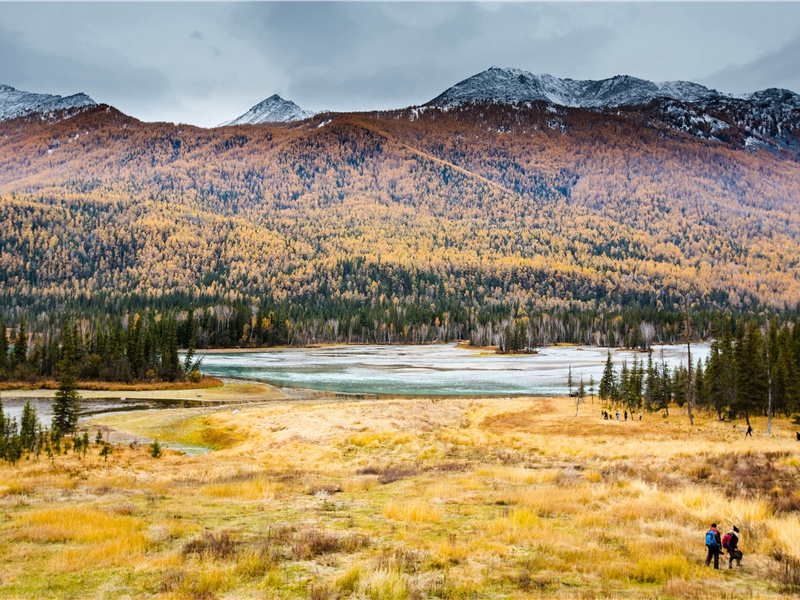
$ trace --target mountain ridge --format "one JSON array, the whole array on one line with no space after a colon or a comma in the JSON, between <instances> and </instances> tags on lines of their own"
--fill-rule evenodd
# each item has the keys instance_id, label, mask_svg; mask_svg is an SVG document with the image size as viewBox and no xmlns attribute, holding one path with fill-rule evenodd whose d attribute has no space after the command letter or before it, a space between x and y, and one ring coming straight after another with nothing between
<instances>
[{"instance_id":1,"label":"mountain ridge","mask_svg":"<svg viewBox=\"0 0 800 600\"><path fill-rule=\"evenodd\" d=\"M584 108L613 107L627 105L642 105L661 97L696 104L721 99L757 100L762 96L779 92L800 102L800 95L790 90L778 88L770 88L740 95L720 92L697 83L681 80L655 82L629 75L619 75L599 80L577 80L569 78L560 78L547 74L538 75L517 68L493 66L451 86L426 104L446 107L461 102L492 101L509 104L542 101L569 107Z\"/></svg>"},{"instance_id":2,"label":"mountain ridge","mask_svg":"<svg viewBox=\"0 0 800 600\"><path fill-rule=\"evenodd\" d=\"M64 113L68 116L85 109L97 106L96 102L86 94L80 93L67 96L63 96L52 94L41 94L19 90L9 85L0 84L0 122L34 114L51 115L58 113Z\"/></svg>"},{"instance_id":3,"label":"mountain ridge","mask_svg":"<svg viewBox=\"0 0 800 600\"><path fill-rule=\"evenodd\" d=\"M283 98L277 94L273 95L251 107L248 111L232 120L221 123L219 126L226 126L247 124L282 123L300 121L318 114L317 112L305 110L292 101Z\"/></svg>"}]
</instances>

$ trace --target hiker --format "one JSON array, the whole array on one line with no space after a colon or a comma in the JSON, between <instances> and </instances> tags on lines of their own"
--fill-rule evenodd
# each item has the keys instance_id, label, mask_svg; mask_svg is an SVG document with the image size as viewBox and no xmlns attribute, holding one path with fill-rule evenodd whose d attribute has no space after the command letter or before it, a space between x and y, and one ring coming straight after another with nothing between
<instances>
[{"instance_id":1,"label":"hiker","mask_svg":"<svg viewBox=\"0 0 800 600\"><path fill-rule=\"evenodd\" d=\"M706 532L705 541L708 551L707 557L705 563L708 567L713 557L714 561L714 568L719 570L719 560L721 544L720 535L716 523L712 523L710 529Z\"/></svg>"},{"instance_id":2,"label":"hiker","mask_svg":"<svg viewBox=\"0 0 800 600\"><path fill-rule=\"evenodd\" d=\"M628 413L626 409L624 412L624 420L627 421L628 419Z\"/></svg>"},{"instance_id":3,"label":"hiker","mask_svg":"<svg viewBox=\"0 0 800 600\"><path fill-rule=\"evenodd\" d=\"M604 420L608 420L608 412L604 410L603 412L603 416ZM800 437L800 434L798 434L799 435Z\"/></svg>"},{"instance_id":4,"label":"hiker","mask_svg":"<svg viewBox=\"0 0 800 600\"><path fill-rule=\"evenodd\" d=\"M643 416L641 411L639 411L638 416L640 422L642 420L642 416Z\"/></svg>"},{"instance_id":5,"label":"hiker","mask_svg":"<svg viewBox=\"0 0 800 600\"><path fill-rule=\"evenodd\" d=\"M752 428L748 423L748 426L746 432L745 437L749 436L752 437Z\"/></svg>"},{"instance_id":6,"label":"hiker","mask_svg":"<svg viewBox=\"0 0 800 600\"><path fill-rule=\"evenodd\" d=\"M741 561L743 554L738 548L739 538L739 529L735 526L733 526L732 530L725 534L725 535L722 539L722 547L729 553L729 569L732 568L733 561L738 561L738 565L741 566Z\"/></svg>"},{"instance_id":7,"label":"hiker","mask_svg":"<svg viewBox=\"0 0 800 600\"><path fill-rule=\"evenodd\" d=\"M618 422L620 418L620 414L618 410L616 412L616 419Z\"/></svg>"}]
</instances>

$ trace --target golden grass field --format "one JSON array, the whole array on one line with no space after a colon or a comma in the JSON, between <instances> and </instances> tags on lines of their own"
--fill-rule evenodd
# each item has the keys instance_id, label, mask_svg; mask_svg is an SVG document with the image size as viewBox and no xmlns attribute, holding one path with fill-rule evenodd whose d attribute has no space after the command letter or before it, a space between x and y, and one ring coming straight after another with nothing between
<instances>
[{"instance_id":1,"label":"golden grass field","mask_svg":"<svg viewBox=\"0 0 800 600\"><path fill-rule=\"evenodd\" d=\"M784 598L800 591L800 445L788 420L776 420L771 438L764 437L765 419L754 420L755 436L745 440L741 431L701 413L694 428L676 406L669 418L647 414L642 422L603 422L598 401L583 405L577 418L570 398L407 399L342 402L329 399L289 401L277 399L233 407L167 410L106 416L94 422L136 435L216 448L207 454L189 457L169 450L159 459L151 458L148 446L117 445L106 462L94 445L84 461L73 455L0 466L0 598L309 598L313 599L492 598ZM742 531L743 565L730 570L724 556L719 571L705 567L704 531L715 520L723 533L736 523Z\"/></svg>"}]
</instances>

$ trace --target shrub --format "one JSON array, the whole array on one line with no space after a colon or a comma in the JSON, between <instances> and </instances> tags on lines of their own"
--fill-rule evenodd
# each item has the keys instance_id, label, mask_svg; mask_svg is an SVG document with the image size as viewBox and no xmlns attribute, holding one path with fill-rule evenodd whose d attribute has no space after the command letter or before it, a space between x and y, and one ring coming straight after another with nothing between
<instances>
[{"instance_id":1,"label":"shrub","mask_svg":"<svg viewBox=\"0 0 800 600\"><path fill-rule=\"evenodd\" d=\"M236 541L232 538L228 532L213 533L209 532L204 532L201 536L186 543L183 548L183 553L186 557L191 554L195 554L216 559L225 559L234 555L236 548Z\"/></svg>"},{"instance_id":2,"label":"shrub","mask_svg":"<svg viewBox=\"0 0 800 600\"><path fill-rule=\"evenodd\" d=\"M162 455L162 449L160 443L156 437L151 445L150 455L154 458L160 458Z\"/></svg>"}]
</instances>

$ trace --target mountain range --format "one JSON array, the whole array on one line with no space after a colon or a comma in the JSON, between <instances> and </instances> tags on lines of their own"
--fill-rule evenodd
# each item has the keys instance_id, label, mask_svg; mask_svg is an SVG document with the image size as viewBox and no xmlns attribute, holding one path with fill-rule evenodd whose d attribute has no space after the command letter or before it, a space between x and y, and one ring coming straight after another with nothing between
<instances>
[{"instance_id":1,"label":"mountain range","mask_svg":"<svg viewBox=\"0 0 800 600\"><path fill-rule=\"evenodd\" d=\"M83 110L98 105L95 101L85 94L81 93L65 97L57 95L32 93L18 90L10 86L0 84L0 121L3 121L34 114L46 118L62 118Z\"/></svg>"},{"instance_id":2,"label":"mountain range","mask_svg":"<svg viewBox=\"0 0 800 600\"><path fill-rule=\"evenodd\" d=\"M103 307L272 302L284 307L311 338L345 314L357 331L367 331L401 313L422 328L442 323L483 323L533 309L553 316L560 310L612 312L626 306L681 309L687 297L707 307L795 307L800 294L800 167L797 94L771 89L738 98L689 84L652 84L631 78L613 78L600 85L541 77L536 82L520 71L492 69L457 85L426 104L392 111L320 114L290 123L241 124L207 129L186 125L141 122L106 105L65 107L0 121L0 310L34 310L67 304ZM278 97L268 105L285 106Z\"/></svg>"},{"instance_id":3,"label":"mountain range","mask_svg":"<svg viewBox=\"0 0 800 600\"><path fill-rule=\"evenodd\" d=\"M800 152L800 95L789 90L772 88L738 96L720 92L692 82L678 81L658 83L621 74L604 80L584 80L562 79L547 74L535 75L519 69L492 67L456 84L422 106L414 107L413 115L432 107L450 110L467 105L488 103L529 106L534 103L543 103L556 107L580 108L597 111L618 110L646 113L655 126L663 126L714 141L729 141L733 129L746 134L738 142L744 147L762 147ZM40 114L52 119L64 118L97 104L84 93L66 97L17 91L10 86L0 86L0 121ZM220 126L273 123L287 123L305 120L321 113L304 109L293 102L274 94L234 119L224 122Z\"/></svg>"}]
</instances>

